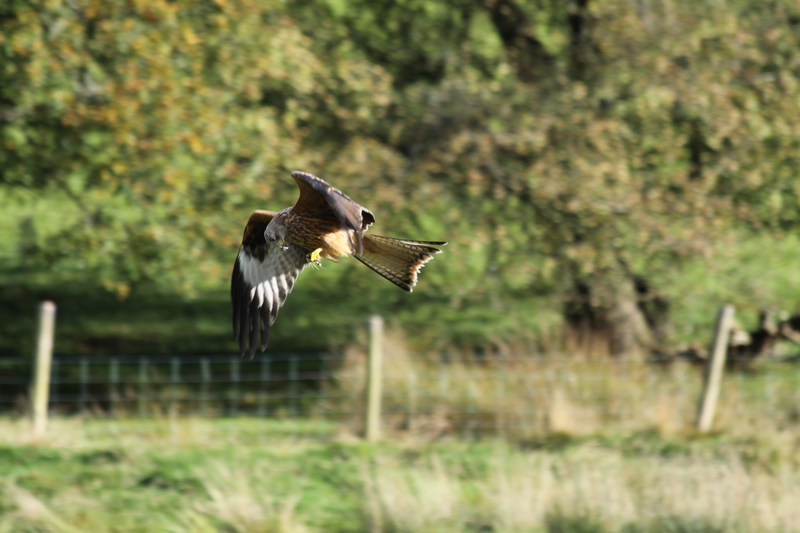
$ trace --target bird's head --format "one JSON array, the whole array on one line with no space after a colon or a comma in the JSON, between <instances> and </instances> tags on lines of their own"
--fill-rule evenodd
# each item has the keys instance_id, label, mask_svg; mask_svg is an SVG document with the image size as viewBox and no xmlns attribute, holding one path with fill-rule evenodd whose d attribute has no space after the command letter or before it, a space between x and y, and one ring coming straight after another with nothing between
<instances>
[{"instance_id":1,"label":"bird's head","mask_svg":"<svg viewBox=\"0 0 800 533\"><path fill-rule=\"evenodd\" d=\"M288 228L283 222L283 216L288 209L285 209L278 213L268 224L264 232L264 238L269 243L278 241L283 242L288 234Z\"/></svg>"}]
</instances>

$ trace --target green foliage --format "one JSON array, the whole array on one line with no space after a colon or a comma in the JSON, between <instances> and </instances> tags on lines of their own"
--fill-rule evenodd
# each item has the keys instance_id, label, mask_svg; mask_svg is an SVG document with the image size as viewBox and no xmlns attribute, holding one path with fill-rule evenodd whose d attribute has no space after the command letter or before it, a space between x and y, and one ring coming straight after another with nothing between
<instances>
[{"instance_id":1,"label":"green foliage","mask_svg":"<svg viewBox=\"0 0 800 533\"><path fill-rule=\"evenodd\" d=\"M41 261L81 259L109 287L122 294L141 281L154 281L187 289L222 283L244 219L252 208L275 197L274 184L285 175L288 162L298 168L318 167L327 155L327 140L358 126L358 118L372 115L387 82L376 68L341 58L331 62L309 50L313 43L273 5L251 2L176 3L132 3L124 10L103 2L55 3L39 6L19 4L4 21L2 44L9 60L3 72L4 105L2 167L4 184L63 192L74 200L84 215L52 239L41 251ZM291 195L276 195L287 203ZM347 100L346 108L335 100Z\"/></svg>"},{"instance_id":2,"label":"green foliage","mask_svg":"<svg viewBox=\"0 0 800 533\"><path fill-rule=\"evenodd\" d=\"M355 322L372 312L390 313L427 343L497 344L514 335L527 345L536 324L548 323L579 285L589 286L590 305L601 307L620 297L606 287L643 279L654 295L681 301L674 288L654 281L667 279L677 263L704 257L709 249L750 232L779 236L795 230L800 220L800 182L795 177L800 136L795 102L800 98L798 7L791 1L660 2L408 0L401 1L314 0L292 3L253 0L139 1L82 0L74 2L13 0L0 9L0 196L19 218L5 228L18 244L0 250L11 266L45 270L57 281L87 277L121 297L148 283L189 295L224 289L244 221L253 208L285 208L297 195L287 171L300 168L322 176L377 213L376 233L452 242L444 254L425 270L419 290L412 299L346 265L308 274L285 310L323 306L295 323L340 331L344 319L333 310L348 306Z\"/></svg>"},{"instance_id":3,"label":"green foliage","mask_svg":"<svg viewBox=\"0 0 800 533\"><path fill-rule=\"evenodd\" d=\"M654 276L654 282L663 287L665 295L674 303L673 314L680 319L673 333L674 341L710 343L716 311L722 301L735 305L737 319L746 330L756 329L759 310L788 313L800 309L800 280L797 270L789 266L800 263L800 244L795 236L780 238L755 237L742 233L738 238L727 239L716 243L708 249L706 259L689 261L677 268L663 271ZM796 348L792 345L788 354L794 354Z\"/></svg>"}]
</instances>

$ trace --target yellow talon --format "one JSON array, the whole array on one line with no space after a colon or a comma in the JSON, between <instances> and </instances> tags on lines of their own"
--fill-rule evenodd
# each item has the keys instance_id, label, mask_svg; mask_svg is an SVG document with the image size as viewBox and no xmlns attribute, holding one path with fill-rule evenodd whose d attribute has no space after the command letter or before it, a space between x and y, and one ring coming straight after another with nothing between
<instances>
[{"instance_id":1,"label":"yellow talon","mask_svg":"<svg viewBox=\"0 0 800 533\"><path fill-rule=\"evenodd\" d=\"M322 250L322 248L318 248L306 255L307 262L317 262L317 264L320 260L320 254Z\"/></svg>"}]
</instances>

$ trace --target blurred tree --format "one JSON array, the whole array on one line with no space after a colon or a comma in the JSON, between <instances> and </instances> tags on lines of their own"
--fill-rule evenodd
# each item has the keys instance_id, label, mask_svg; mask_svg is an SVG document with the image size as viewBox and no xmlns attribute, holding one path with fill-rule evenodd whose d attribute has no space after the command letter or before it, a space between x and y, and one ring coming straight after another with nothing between
<instances>
[{"instance_id":1,"label":"blurred tree","mask_svg":"<svg viewBox=\"0 0 800 533\"><path fill-rule=\"evenodd\" d=\"M698 256L719 239L730 238L740 225L780 232L797 225L799 183L781 168L792 168L797 140L796 114L789 109L797 97L796 5L776 1L767 7L748 2L718 4L672 1L645 3L575 1L569 2L416 2L429 16L410 16L398 25L391 15L405 4L384 1L379 26L348 15L368 9L361 2L341 18L369 55L373 49L388 50L392 42L408 43L415 64L443 64L435 77L407 76L390 57L386 68L402 79L389 143L408 158L407 180L418 187L432 179L445 186L446 194L475 222L462 244L487 257L483 274L463 283L479 296L479 284L500 298L500 314L514 308L510 295L522 285L535 293L561 287L565 319L573 334L586 333L577 343L615 353L646 352L669 333L669 303L653 279L683 258ZM486 46L477 47L468 27L477 27Z\"/></svg>"},{"instance_id":2,"label":"blurred tree","mask_svg":"<svg viewBox=\"0 0 800 533\"><path fill-rule=\"evenodd\" d=\"M535 341L558 313L578 346L615 353L644 352L669 334L669 309L661 274L743 229L778 234L796 228L800 217L800 182L795 178L799 140L800 9L793 1L587 0L304 0L296 3L250 0L183 1L9 0L0 7L0 185L68 195L81 212L79 220L65 217L59 234L27 252L40 262L88 271L121 296L138 284L151 281L186 292L225 284L243 223L252 208L289 206L297 193L285 172L298 168L318 173L376 212L379 232L451 240L447 253L423 275L426 288L409 300L342 267L309 276L306 296L293 296L292 302L351 299L360 313L391 312L424 343L508 346L510 337L524 344ZM348 320L334 313L296 321Z\"/></svg>"},{"instance_id":3,"label":"blurred tree","mask_svg":"<svg viewBox=\"0 0 800 533\"><path fill-rule=\"evenodd\" d=\"M273 186L288 168L321 168L328 155L346 144L346 137L377 115L388 100L389 78L370 64L313 51L313 41L302 34L278 3L249 1L211 2L119 2L91 0L80 2L12 2L1 17L3 58L0 83L2 146L0 164L3 184L67 193L84 214L72 227L66 227L39 251L43 262L59 261L96 271L105 285L124 295L133 284L148 281L176 284L187 291L208 278L217 284L226 276L231 252L238 246L238 232L250 209L275 196ZM294 192L278 184L281 201L288 202Z\"/></svg>"}]
</instances>

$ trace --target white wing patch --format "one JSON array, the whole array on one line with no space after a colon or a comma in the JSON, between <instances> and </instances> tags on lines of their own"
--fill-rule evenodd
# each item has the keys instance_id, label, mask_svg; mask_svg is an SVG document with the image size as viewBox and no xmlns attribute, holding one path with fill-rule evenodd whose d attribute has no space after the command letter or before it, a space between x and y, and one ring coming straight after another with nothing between
<instances>
[{"instance_id":1,"label":"white wing patch","mask_svg":"<svg viewBox=\"0 0 800 533\"><path fill-rule=\"evenodd\" d=\"M307 252L301 248L297 247L301 252L298 257L292 253L292 249L283 250L276 246L270 249L262 262L246 253L240 253L238 259L245 284L250 287L250 300L258 302L256 307L260 308L265 306L269 309L270 317L270 325L275 321L279 309L285 301L293 286L296 279L305 266L305 256Z\"/></svg>"},{"instance_id":2,"label":"white wing patch","mask_svg":"<svg viewBox=\"0 0 800 533\"><path fill-rule=\"evenodd\" d=\"M240 249L234 274L232 293L234 304L234 327L243 355L249 343L251 358L255 353L260 331L262 350L266 348L269 336L269 327L275 322L279 310L290 293L299 274L307 266L306 258L308 251L301 247L288 242L286 250L275 244L267 244L263 260L253 256L243 245Z\"/></svg>"}]
</instances>

